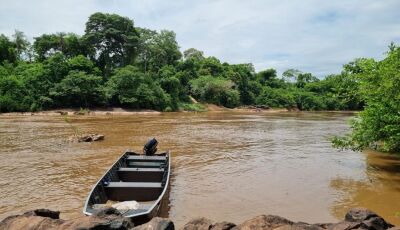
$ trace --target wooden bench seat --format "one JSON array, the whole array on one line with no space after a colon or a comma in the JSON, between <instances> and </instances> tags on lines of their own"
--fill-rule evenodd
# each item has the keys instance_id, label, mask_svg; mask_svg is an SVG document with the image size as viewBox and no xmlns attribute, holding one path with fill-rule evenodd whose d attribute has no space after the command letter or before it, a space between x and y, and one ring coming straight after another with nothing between
<instances>
[{"instance_id":1,"label":"wooden bench seat","mask_svg":"<svg viewBox=\"0 0 400 230\"><path fill-rule=\"evenodd\" d=\"M109 182L105 187L105 189L107 196L110 200L119 201L127 201L131 200L142 201L149 201L157 199L161 193L163 188L161 183L151 182Z\"/></svg>"},{"instance_id":2,"label":"wooden bench seat","mask_svg":"<svg viewBox=\"0 0 400 230\"><path fill-rule=\"evenodd\" d=\"M131 168L127 167L129 168L119 168L117 171L120 180L126 182L157 182L162 181L163 176L165 171L164 168Z\"/></svg>"}]
</instances>

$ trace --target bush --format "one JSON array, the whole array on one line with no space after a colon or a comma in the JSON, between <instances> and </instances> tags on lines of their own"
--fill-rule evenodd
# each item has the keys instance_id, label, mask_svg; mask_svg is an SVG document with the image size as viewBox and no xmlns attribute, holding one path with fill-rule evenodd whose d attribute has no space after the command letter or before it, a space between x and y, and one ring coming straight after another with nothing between
<instances>
[{"instance_id":1,"label":"bush","mask_svg":"<svg viewBox=\"0 0 400 230\"><path fill-rule=\"evenodd\" d=\"M135 108L142 108L163 110L169 106L172 108L170 95L168 94L147 75L141 72L135 67L131 66L127 66L116 70L114 75L110 78L105 87L106 96L109 102L113 104L115 103L126 107Z\"/></svg>"},{"instance_id":2,"label":"bush","mask_svg":"<svg viewBox=\"0 0 400 230\"><path fill-rule=\"evenodd\" d=\"M104 101L104 97L101 90L102 78L103 77L91 75L81 71L71 71L61 82L56 84L54 88L51 89L50 95L55 98L60 106L87 107L96 105L100 105Z\"/></svg>"},{"instance_id":3,"label":"bush","mask_svg":"<svg viewBox=\"0 0 400 230\"><path fill-rule=\"evenodd\" d=\"M207 109L204 105L197 103L179 103L179 110L182 111L186 111L199 112L203 112L207 111Z\"/></svg>"},{"instance_id":4,"label":"bush","mask_svg":"<svg viewBox=\"0 0 400 230\"><path fill-rule=\"evenodd\" d=\"M296 102L294 97L292 93L289 90L285 89L276 89L268 87L264 87L261 94L257 97L256 103L259 104L266 105L270 107L281 108L291 108L296 106Z\"/></svg>"},{"instance_id":5,"label":"bush","mask_svg":"<svg viewBox=\"0 0 400 230\"><path fill-rule=\"evenodd\" d=\"M194 97L198 100L219 105L221 105L232 108L240 104L240 95L238 91L233 89L234 85L232 81L228 80L218 77L213 77L209 75L206 76L202 76L197 79L190 81L191 87L191 92Z\"/></svg>"}]
</instances>

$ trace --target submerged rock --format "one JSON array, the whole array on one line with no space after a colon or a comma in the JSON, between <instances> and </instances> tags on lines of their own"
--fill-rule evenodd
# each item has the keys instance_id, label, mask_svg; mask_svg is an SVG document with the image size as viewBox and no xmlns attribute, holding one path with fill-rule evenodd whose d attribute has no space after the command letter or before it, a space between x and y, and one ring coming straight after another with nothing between
<instances>
[{"instance_id":1,"label":"submerged rock","mask_svg":"<svg viewBox=\"0 0 400 230\"><path fill-rule=\"evenodd\" d=\"M87 134L89 135L85 135L78 137L78 142L88 142L104 140L105 136L100 134Z\"/></svg>"}]
</instances>

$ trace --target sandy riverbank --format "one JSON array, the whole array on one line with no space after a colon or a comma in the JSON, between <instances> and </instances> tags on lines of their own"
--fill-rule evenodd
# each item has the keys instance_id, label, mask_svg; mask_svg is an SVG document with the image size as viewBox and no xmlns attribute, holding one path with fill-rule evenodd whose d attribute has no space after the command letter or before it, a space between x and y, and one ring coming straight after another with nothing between
<instances>
[{"instance_id":1,"label":"sandy riverbank","mask_svg":"<svg viewBox=\"0 0 400 230\"><path fill-rule=\"evenodd\" d=\"M148 110L128 109L115 107L113 108L103 108L81 109L65 109L67 108L49 110L33 112L20 112L0 113L0 116L31 116L38 115L49 116L72 115L101 115L145 115L147 114L152 115L156 115L164 112L153 110ZM228 108L212 104L203 104L206 109L207 110L203 112L229 112L262 113L274 113L297 112L301 112L298 110L290 110L283 108L271 108L267 109L257 108L253 106L245 106L234 108ZM357 111L317 111L320 112L343 113L347 113L352 114L357 113ZM192 111L179 111L182 112L194 112Z\"/></svg>"},{"instance_id":2,"label":"sandy riverbank","mask_svg":"<svg viewBox=\"0 0 400 230\"><path fill-rule=\"evenodd\" d=\"M96 108L92 109L83 109L85 110L77 109L56 109L43 111L31 112L20 112L0 113L0 116L25 116L42 115L49 116L72 115L130 115L161 114L162 112L154 110L139 110L119 108ZM233 109L215 105L211 104L205 104L207 111L205 112L224 112L228 111L237 112L256 112L269 113L288 112L288 109L258 109L243 107L237 108L233 108ZM181 112L187 112L186 110Z\"/></svg>"}]
</instances>

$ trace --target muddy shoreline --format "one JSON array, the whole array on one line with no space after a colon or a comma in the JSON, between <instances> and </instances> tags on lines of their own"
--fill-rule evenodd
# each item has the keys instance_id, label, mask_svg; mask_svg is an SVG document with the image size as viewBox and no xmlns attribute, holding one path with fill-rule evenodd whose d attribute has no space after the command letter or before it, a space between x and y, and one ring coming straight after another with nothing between
<instances>
[{"instance_id":1,"label":"muddy shoreline","mask_svg":"<svg viewBox=\"0 0 400 230\"><path fill-rule=\"evenodd\" d=\"M16 112L0 113L0 117L3 116L49 116L72 115L89 115L93 116L98 115L102 116L109 115L113 115L117 116L124 115L159 115L165 112L153 110L129 109L114 107L109 108L104 108L82 109L64 108L48 110L33 112ZM266 113L274 113L297 112L303 112L298 110L293 110L282 108L259 108L252 106L245 106L234 108L228 108L211 104L204 104L207 110L203 112L243 112ZM312 111L315 112L344 113L353 114L357 113L359 111ZM176 111L179 112L195 112L193 111Z\"/></svg>"}]
</instances>

